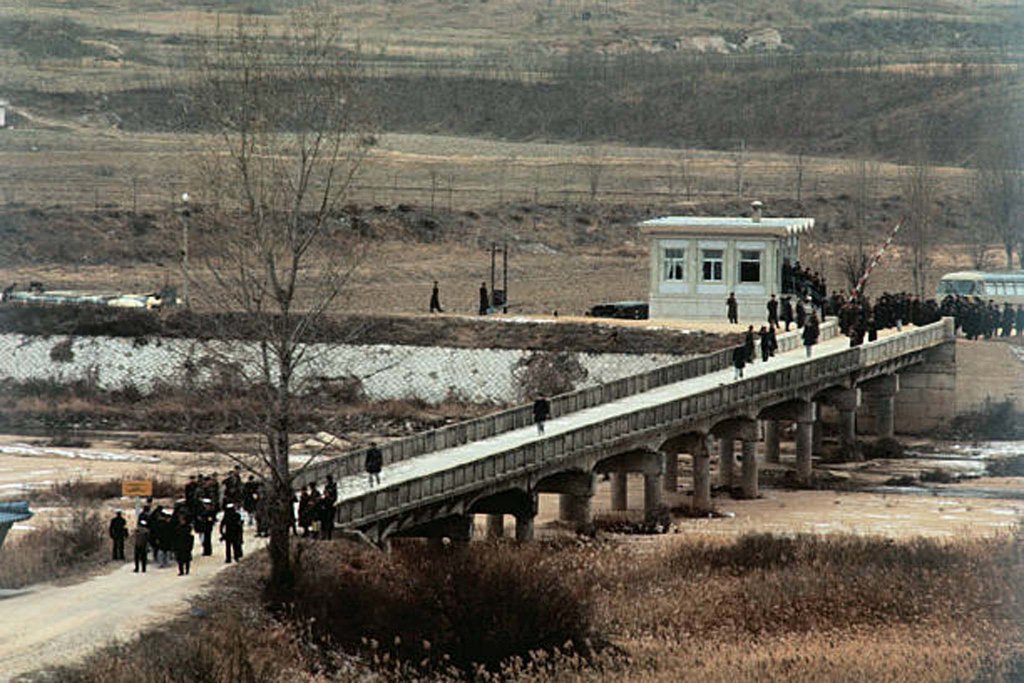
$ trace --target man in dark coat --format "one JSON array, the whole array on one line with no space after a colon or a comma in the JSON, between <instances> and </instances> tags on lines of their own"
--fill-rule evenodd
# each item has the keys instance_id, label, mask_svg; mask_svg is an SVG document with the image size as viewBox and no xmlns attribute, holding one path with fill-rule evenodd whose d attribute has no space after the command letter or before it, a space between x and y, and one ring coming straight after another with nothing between
<instances>
[{"instance_id":1,"label":"man in dark coat","mask_svg":"<svg viewBox=\"0 0 1024 683\"><path fill-rule=\"evenodd\" d=\"M139 523L134 533L133 543L134 555L134 572L137 573L141 570L142 573L146 573L149 536L148 522L144 519L140 519Z\"/></svg>"},{"instance_id":2,"label":"man in dark coat","mask_svg":"<svg viewBox=\"0 0 1024 683\"><path fill-rule=\"evenodd\" d=\"M331 540L333 536L333 530L335 511L335 507L338 495L337 486L332 475L328 474L320 504L321 524L321 538Z\"/></svg>"},{"instance_id":3,"label":"man in dark coat","mask_svg":"<svg viewBox=\"0 0 1024 683\"><path fill-rule=\"evenodd\" d=\"M189 575L192 558L194 545L194 538L191 527L186 516L182 514L177 517L177 522L175 526L174 550L179 571L178 576Z\"/></svg>"},{"instance_id":4,"label":"man in dark coat","mask_svg":"<svg viewBox=\"0 0 1024 683\"><path fill-rule=\"evenodd\" d=\"M766 305L768 316L768 322L771 327L779 327L779 303L774 293L772 294L770 299Z\"/></svg>"},{"instance_id":5,"label":"man in dark coat","mask_svg":"<svg viewBox=\"0 0 1024 683\"><path fill-rule=\"evenodd\" d=\"M790 325L794 320L794 313L792 304L789 297L783 297L781 308L781 318L785 325L785 331L788 332Z\"/></svg>"},{"instance_id":6,"label":"man in dark coat","mask_svg":"<svg viewBox=\"0 0 1024 683\"><path fill-rule=\"evenodd\" d=\"M738 324L738 304L734 293L731 292L728 297L726 302L727 306L727 312L728 322L732 324Z\"/></svg>"},{"instance_id":7,"label":"man in dark coat","mask_svg":"<svg viewBox=\"0 0 1024 683\"><path fill-rule=\"evenodd\" d=\"M752 364L754 362L755 352L755 333L752 325L749 325L744 338L744 346L747 351L747 362Z\"/></svg>"},{"instance_id":8,"label":"man in dark coat","mask_svg":"<svg viewBox=\"0 0 1024 683\"><path fill-rule=\"evenodd\" d=\"M125 546L125 540L128 536L127 523L123 516L123 511L118 509L109 524L109 535L112 540L112 560L125 560L124 548Z\"/></svg>"},{"instance_id":9,"label":"man in dark coat","mask_svg":"<svg viewBox=\"0 0 1024 683\"><path fill-rule=\"evenodd\" d=\"M439 300L439 286L437 281L434 281L433 284L429 307L430 307L429 313L443 313L443 310L440 305Z\"/></svg>"},{"instance_id":10,"label":"man in dark coat","mask_svg":"<svg viewBox=\"0 0 1024 683\"><path fill-rule=\"evenodd\" d=\"M550 403L546 397L541 395L534 401L533 408L533 415L535 423L537 427L538 434L544 434L544 424L550 415Z\"/></svg>"},{"instance_id":11,"label":"man in dark coat","mask_svg":"<svg viewBox=\"0 0 1024 683\"><path fill-rule=\"evenodd\" d=\"M368 475L370 487L380 484L380 473L382 469L383 461L383 454L375 442L371 442L365 457L365 469Z\"/></svg>"},{"instance_id":12,"label":"man in dark coat","mask_svg":"<svg viewBox=\"0 0 1024 683\"><path fill-rule=\"evenodd\" d=\"M745 345L741 345L734 348L732 354L732 359L734 370L734 379L739 379L743 377L744 369L747 362L748 355L748 351Z\"/></svg>"},{"instance_id":13,"label":"man in dark coat","mask_svg":"<svg viewBox=\"0 0 1024 683\"><path fill-rule=\"evenodd\" d=\"M797 328L802 328L805 326L807 315L803 301L798 299L795 308L796 317L795 318Z\"/></svg>"},{"instance_id":14,"label":"man in dark coat","mask_svg":"<svg viewBox=\"0 0 1024 683\"><path fill-rule=\"evenodd\" d=\"M767 362L772 352L772 343L769 330L774 328L770 326L766 326L762 325L758 333L759 339L762 362Z\"/></svg>"},{"instance_id":15,"label":"man in dark coat","mask_svg":"<svg viewBox=\"0 0 1024 683\"><path fill-rule=\"evenodd\" d=\"M479 291L479 315L486 315L490 306L488 291L485 283L482 282Z\"/></svg>"},{"instance_id":16,"label":"man in dark coat","mask_svg":"<svg viewBox=\"0 0 1024 683\"><path fill-rule=\"evenodd\" d=\"M224 514L219 529L222 540L225 544L226 559L224 563L231 563L233 559L237 562L243 558L243 522L233 503L228 503L225 507Z\"/></svg>"}]
</instances>

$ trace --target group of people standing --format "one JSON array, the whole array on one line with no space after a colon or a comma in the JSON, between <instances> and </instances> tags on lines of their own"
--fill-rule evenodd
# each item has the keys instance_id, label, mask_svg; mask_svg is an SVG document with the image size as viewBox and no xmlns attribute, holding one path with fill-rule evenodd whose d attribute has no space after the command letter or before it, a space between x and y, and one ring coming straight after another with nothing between
<instances>
[{"instance_id":1,"label":"group of people standing","mask_svg":"<svg viewBox=\"0 0 1024 683\"><path fill-rule=\"evenodd\" d=\"M169 567L172 559L177 563L180 577L190 574L197 534L202 548L202 556L213 556L213 530L218 529L220 541L225 544L225 562L230 563L243 558L244 525L243 511L252 525L258 518L263 497L261 487L252 475L247 482L242 483L240 468L236 467L220 484L210 475L191 476L184 488L184 497L168 508L148 498L137 515L136 526L130 533L123 510L117 510L108 525L113 547L113 560L125 561L125 543L131 538L135 573L146 573L152 553L152 562L163 568Z\"/></svg>"},{"instance_id":2,"label":"group of people standing","mask_svg":"<svg viewBox=\"0 0 1024 683\"><path fill-rule=\"evenodd\" d=\"M298 499L298 525L302 530L302 536L330 540L333 536L335 509L338 497L337 485L332 475L327 475L326 481L321 492L314 481L303 488Z\"/></svg>"}]
</instances>

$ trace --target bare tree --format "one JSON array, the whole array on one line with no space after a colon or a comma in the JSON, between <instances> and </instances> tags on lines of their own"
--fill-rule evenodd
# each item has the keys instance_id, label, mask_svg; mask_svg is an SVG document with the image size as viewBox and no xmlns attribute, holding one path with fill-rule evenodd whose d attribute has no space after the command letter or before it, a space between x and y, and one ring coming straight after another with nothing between
<instances>
[{"instance_id":1,"label":"bare tree","mask_svg":"<svg viewBox=\"0 0 1024 683\"><path fill-rule=\"evenodd\" d=\"M839 248L838 253L841 270L850 291L854 289L870 261L868 225L870 204L874 199L877 189L879 170L878 164L863 157L848 161L843 172L843 181L849 198L843 216L843 224L846 234L844 242Z\"/></svg>"},{"instance_id":2,"label":"bare tree","mask_svg":"<svg viewBox=\"0 0 1024 683\"><path fill-rule=\"evenodd\" d=\"M926 281L931 259L931 250L934 244L934 226L936 215L936 185L933 171L926 161L923 154L918 154L914 164L901 170L900 179L907 210L902 231L911 253L911 270L913 291L916 296L924 298L926 294Z\"/></svg>"},{"instance_id":3,"label":"bare tree","mask_svg":"<svg viewBox=\"0 0 1024 683\"><path fill-rule=\"evenodd\" d=\"M1016 246L1022 269L1024 266L1024 253L1019 248L1024 239L1024 167L1021 147L1012 134L1006 133L993 140L983 148L976 172L977 198L989 223L989 228L1005 249L1007 268L1013 268L1013 251Z\"/></svg>"},{"instance_id":4,"label":"bare tree","mask_svg":"<svg viewBox=\"0 0 1024 683\"><path fill-rule=\"evenodd\" d=\"M197 307L244 313L247 342L220 344L221 352L240 368L250 387L252 410L242 418L260 439L243 461L248 469L264 477L269 499L271 586L287 587L293 579L289 542L292 490L296 468L292 467L290 439L295 429L298 398L313 394L318 348L310 342L321 337L361 255L362 245L343 207L356 173L372 140L357 112L352 76L358 61L340 48L341 25L336 15L320 7L291 14L283 30L272 34L261 19L241 18L233 28L201 38L194 54L191 106L205 131L205 148L195 163L195 194L205 209L217 197L217 208L195 211L192 223L194 251L202 258L202 268L191 271Z\"/></svg>"}]
</instances>

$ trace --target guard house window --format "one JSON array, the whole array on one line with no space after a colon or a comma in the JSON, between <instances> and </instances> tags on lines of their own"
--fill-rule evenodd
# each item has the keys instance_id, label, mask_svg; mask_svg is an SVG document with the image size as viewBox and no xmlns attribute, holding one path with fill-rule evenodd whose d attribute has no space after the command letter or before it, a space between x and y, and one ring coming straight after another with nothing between
<instances>
[{"instance_id":1,"label":"guard house window","mask_svg":"<svg viewBox=\"0 0 1024 683\"><path fill-rule=\"evenodd\" d=\"M740 251L740 282L746 283L761 282L761 251Z\"/></svg>"},{"instance_id":2,"label":"guard house window","mask_svg":"<svg viewBox=\"0 0 1024 683\"><path fill-rule=\"evenodd\" d=\"M681 281L685 280L685 250L681 248L664 248L663 261L664 267L663 276L663 280L668 281Z\"/></svg>"},{"instance_id":3,"label":"guard house window","mask_svg":"<svg viewBox=\"0 0 1024 683\"><path fill-rule=\"evenodd\" d=\"M702 268L704 281L718 282L723 280L723 250L704 249L703 253Z\"/></svg>"}]
</instances>

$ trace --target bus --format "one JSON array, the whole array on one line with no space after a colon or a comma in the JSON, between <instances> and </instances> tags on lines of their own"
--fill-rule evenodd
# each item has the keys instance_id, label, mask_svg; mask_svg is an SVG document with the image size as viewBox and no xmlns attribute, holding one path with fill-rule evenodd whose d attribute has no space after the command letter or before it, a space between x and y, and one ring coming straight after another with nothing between
<instances>
[{"instance_id":1,"label":"bus","mask_svg":"<svg viewBox=\"0 0 1024 683\"><path fill-rule=\"evenodd\" d=\"M1024 304L1024 271L985 272L979 271L962 271L945 274L941 279L935 292L939 300L948 295L956 295L968 297L978 297L986 301L991 300L999 304L1008 303L1016 305Z\"/></svg>"}]
</instances>

